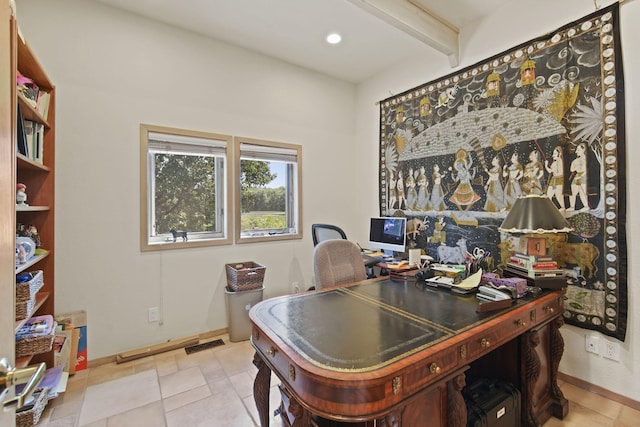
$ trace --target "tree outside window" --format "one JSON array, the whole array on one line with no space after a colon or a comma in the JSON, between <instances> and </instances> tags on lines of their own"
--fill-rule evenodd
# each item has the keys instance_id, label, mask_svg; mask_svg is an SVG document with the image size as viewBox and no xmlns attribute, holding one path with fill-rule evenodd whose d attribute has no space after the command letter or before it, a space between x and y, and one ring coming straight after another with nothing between
<instances>
[{"instance_id":1,"label":"tree outside window","mask_svg":"<svg viewBox=\"0 0 640 427\"><path fill-rule=\"evenodd\" d=\"M143 202L143 228L141 246L143 250L150 250L172 248L179 246L200 246L225 243L230 243L227 213L229 186L227 151L231 149L232 138L228 136L145 125L141 125L141 155L145 162L142 183L146 196Z\"/></svg>"}]
</instances>

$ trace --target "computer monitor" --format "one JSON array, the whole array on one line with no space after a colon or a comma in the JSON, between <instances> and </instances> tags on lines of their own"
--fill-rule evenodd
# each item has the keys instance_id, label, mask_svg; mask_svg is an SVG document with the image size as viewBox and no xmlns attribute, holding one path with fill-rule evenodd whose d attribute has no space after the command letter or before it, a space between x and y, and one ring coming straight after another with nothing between
<instances>
[{"instance_id":1,"label":"computer monitor","mask_svg":"<svg viewBox=\"0 0 640 427\"><path fill-rule=\"evenodd\" d=\"M370 227L369 248L383 250L387 256L393 256L393 252L405 252L406 248L406 218L402 217L381 217L377 218L371 218L370 223Z\"/></svg>"}]
</instances>

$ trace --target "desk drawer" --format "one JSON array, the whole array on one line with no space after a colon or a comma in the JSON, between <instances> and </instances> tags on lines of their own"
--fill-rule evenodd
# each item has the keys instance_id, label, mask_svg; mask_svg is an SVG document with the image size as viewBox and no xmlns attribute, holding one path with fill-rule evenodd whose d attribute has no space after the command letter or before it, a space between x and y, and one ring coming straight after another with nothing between
<instances>
[{"instance_id":1,"label":"desk drawer","mask_svg":"<svg viewBox=\"0 0 640 427\"><path fill-rule=\"evenodd\" d=\"M460 356L460 349L457 345L442 351L440 351L426 357L408 370L404 376L404 384L402 392L406 396L410 395L423 388L428 384L433 384L448 375L459 367L467 364Z\"/></svg>"},{"instance_id":2,"label":"desk drawer","mask_svg":"<svg viewBox=\"0 0 640 427\"><path fill-rule=\"evenodd\" d=\"M467 357L472 360L482 357L495 349L501 345L509 341L514 337L520 334L525 330L531 328L534 324L530 321L531 316L529 312L521 312L505 318L499 325L480 332L471 337L467 342Z\"/></svg>"},{"instance_id":3,"label":"desk drawer","mask_svg":"<svg viewBox=\"0 0 640 427\"><path fill-rule=\"evenodd\" d=\"M544 304L536 306L532 311L531 318L533 323L537 325L545 322L549 319L556 317L562 314L564 310L564 303L563 296L561 295L556 298L548 299Z\"/></svg>"},{"instance_id":4,"label":"desk drawer","mask_svg":"<svg viewBox=\"0 0 640 427\"><path fill-rule=\"evenodd\" d=\"M252 342L254 346L261 354L264 361L269 365L271 365L276 374L281 377L283 376L287 377L287 374L290 370L291 362L288 357L279 350L277 348L270 339L269 339L263 334L259 332L253 327ZM294 376L291 380L295 379L295 371L289 374Z\"/></svg>"}]
</instances>

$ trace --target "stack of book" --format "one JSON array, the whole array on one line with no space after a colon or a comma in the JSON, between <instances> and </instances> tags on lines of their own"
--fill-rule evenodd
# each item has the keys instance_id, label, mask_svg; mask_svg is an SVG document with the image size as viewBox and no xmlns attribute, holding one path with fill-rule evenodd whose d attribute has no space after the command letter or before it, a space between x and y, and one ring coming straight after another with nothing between
<instances>
[{"instance_id":1,"label":"stack of book","mask_svg":"<svg viewBox=\"0 0 640 427\"><path fill-rule=\"evenodd\" d=\"M547 255L529 255L517 252L510 258L506 268L510 268L526 275L532 278L547 277L559 277L564 276L564 271L558 268L557 262L551 257Z\"/></svg>"}]
</instances>

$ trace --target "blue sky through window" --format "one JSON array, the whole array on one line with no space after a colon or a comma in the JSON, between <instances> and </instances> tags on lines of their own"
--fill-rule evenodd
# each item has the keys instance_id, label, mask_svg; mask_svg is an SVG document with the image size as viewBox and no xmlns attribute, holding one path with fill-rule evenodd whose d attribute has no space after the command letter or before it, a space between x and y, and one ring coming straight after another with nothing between
<instances>
[{"instance_id":1,"label":"blue sky through window","mask_svg":"<svg viewBox=\"0 0 640 427\"><path fill-rule=\"evenodd\" d=\"M276 188L285 186L286 170L286 163L280 162L269 162L271 172L277 174L277 178L273 180L273 181L266 185L266 187L271 188Z\"/></svg>"}]
</instances>

